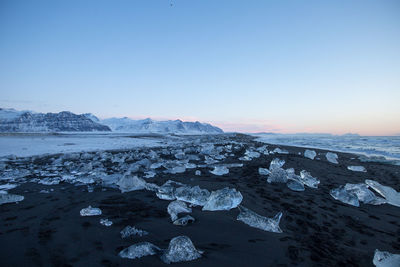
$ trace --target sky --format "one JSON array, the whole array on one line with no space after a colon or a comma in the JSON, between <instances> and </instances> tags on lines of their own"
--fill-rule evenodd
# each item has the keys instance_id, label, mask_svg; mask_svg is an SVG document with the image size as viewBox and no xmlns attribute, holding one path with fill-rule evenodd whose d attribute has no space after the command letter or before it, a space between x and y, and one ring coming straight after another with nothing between
<instances>
[{"instance_id":1,"label":"sky","mask_svg":"<svg viewBox=\"0 0 400 267\"><path fill-rule=\"evenodd\" d=\"M331 1L243 0L92 0L44 1L0 0L0 107L41 112L56 112L67 110L76 113L92 113L101 118L118 117L168 119L209 122L227 131L292 133L358 133L364 135L400 135L400 1L340 0Z\"/></svg>"}]
</instances>

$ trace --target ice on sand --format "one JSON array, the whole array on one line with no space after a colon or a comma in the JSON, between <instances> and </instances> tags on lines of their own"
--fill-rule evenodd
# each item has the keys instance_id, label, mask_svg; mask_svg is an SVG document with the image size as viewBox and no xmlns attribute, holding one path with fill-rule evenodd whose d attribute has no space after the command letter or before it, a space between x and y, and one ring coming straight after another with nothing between
<instances>
[{"instance_id":1,"label":"ice on sand","mask_svg":"<svg viewBox=\"0 0 400 267\"><path fill-rule=\"evenodd\" d=\"M179 236L174 238L170 241L169 246L165 251L161 257L162 261L168 264L173 263L187 261L191 261L197 259L201 257L202 252L197 250L190 239L186 236Z\"/></svg>"},{"instance_id":2,"label":"ice on sand","mask_svg":"<svg viewBox=\"0 0 400 267\"><path fill-rule=\"evenodd\" d=\"M305 190L304 185L300 180L296 179L289 179L287 182L287 187L293 191L297 191L300 192Z\"/></svg>"},{"instance_id":3,"label":"ice on sand","mask_svg":"<svg viewBox=\"0 0 400 267\"><path fill-rule=\"evenodd\" d=\"M373 180L366 180L365 183L370 187L377 192L387 200L387 203L395 206L400 207L400 192L398 192L392 188L388 186L381 185L381 184Z\"/></svg>"},{"instance_id":4,"label":"ice on sand","mask_svg":"<svg viewBox=\"0 0 400 267\"><path fill-rule=\"evenodd\" d=\"M269 175L271 172L266 168L259 168L259 170L258 171L260 175Z\"/></svg>"},{"instance_id":5,"label":"ice on sand","mask_svg":"<svg viewBox=\"0 0 400 267\"><path fill-rule=\"evenodd\" d=\"M12 194L4 193L0 193L0 205L8 203L12 203L19 202L23 200L24 200L24 196Z\"/></svg>"},{"instance_id":6,"label":"ice on sand","mask_svg":"<svg viewBox=\"0 0 400 267\"><path fill-rule=\"evenodd\" d=\"M141 190L146 188L146 184L147 184L144 180L136 176L128 175L124 175L118 182L117 184L122 193L123 193L136 190Z\"/></svg>"},{"instance_id":7,"label":"ice on sand","mask_svg":"<svg viewBox=\"0 0 400 267\"><path fill-rule=\"evenodd\" d=\"M269 170L272 171L274 169L278 168L282 168L285 163L285 160L281 160L277 158L276 158L272 160L270 164Z\"/></svg>"},{"instance_id":8,"label":"ice on sand","mask_svg":"<svg viewBox=\"0 0 400 267\"><path fill-rule=\"evenodd\" d=\"M275 167L269 170L271 171L271 172L267 179L267 182L270 183L286 183L288 179L288 175L286 171L283 169L279 167Z\"/></svg>"},{"instance_id":9,"label":"ice on sand","mask_svg":"<svg viewBox=\"0 0 400 267\"><path fill-rule=\"evenodd\" d=\"M180 213L191 213L192 211L193 210L189 207L187 207L186 203L182 201L178 200L175 200L168 205L167 210L167 211L170 215L171 219L173 222L178 219L178 216L176 216Z\"/></svg>"},{"instance_id":10,"label":"ice on sand","mask_svg":"<svg viewBox=\"0 0 400 267\"><path fill-rule=\"evenodd\" d=\"M347 169L352 171L359 172L367 172L367 170L362 166L348 166Z\"/></svg>"},{"instance_id":11,"label":"ice on sand","mask_svg":"<svg viewBox=\"0 0 400 267\"><path fill-rule=\"evenodd\" d=\"M176 187L185 186L181 183L170 180L169 180L160 187L158 189L156 193L157 197L164 200L174 200L176 199L175 194Z\"/></svg>"},{"instance_id":12,"label":"ice on sand","mask_svg":"<svg viewBox=\"0 0 400 267\"><path fill-rule=\"evenodd\" d=\"M268 218L260 215L242 206L239 206L240 213L239 214L237 218L237 220L239 220L252 227L260 229L266 231L278 233L282 233L282 231L279 226L280 220L282 216L282 212L277 213L273 218Z\"/></svg>"},{"instance_id":13,"label":"ice on sand","mask_svg":"<svg viewBox=\"0 0 400 267\"><path fill-rule=\"evenodd\" d=\"M339 187L330 191L330 195L335 199L347 204L359 207L359 201L357 196L355 193L347 191L344 186L341 186Z\"/></svg>"},{"instance_id":14,"label":"ice on sand","mask_svg":"<svg viewBox=\"0 0 400 267\"><path fill-rule=\"evenodd\" d=\"M224 175L229 173L229 169L227 167L223 166L216 166L213 168L215 169L209 172L215 175L219 175L218 176Z\"/></svg>"},{"instance_id":15,"label":"ice on sand","mask_svg":"<svg viewBox=\"0 0 400 267\"><path fill-rule=\"evenodd\" d=\"M318 188L318 186L320 183L320 182L317 178L313 177L312 177L310 173L304 170L303 169L300 173L301 180L303 183L305 185L312 188Z\"/></svg>"},{"instance_id":16,"label":"ice on sand","mask_svg":"<svg viewBox=\"0 0 400 267\"><path fill-rule=\"evenodd\" d=\"M240 204L243 199L243 197L240 192L235 189L232 189L227 187L216 191L212 191L210 196L207 201L202 210L214 211L223 210L229 210L235 208Z\"/></svg>"},{"instance_id":17,"label":"ice on sand","mask_svg":"<svg viewBox=\"0 0 400 267\"><path fill-rule=\"evenodd\" d=\"M338 164L338 155L336 153L328 152L326 154L326 159L330 162L336 164Z\"/></svg>"},{"instance_id":18,"label":"ice on sand","mask_svg":"<svg viewBox=\"0 0 400 267\"><path fill-rule=\"evenodd\" d=\"M88 208L81 209L80 214L82 216L97 216L102 214L102 211L98 208L93 208L90 206L86 207Z\"/></svg>"},{"instance_id":19,"label":"ice on sand","mask_svg":"<svg viewBox=\"0 0 400 267\"><path fill-rule=\"evenodd\" d=\"M377 249L376 249L374 254L373 263L375 266L380 267L396 267L400 266L400 254L393 254L389 252L385 251L380 251Z\"/></svg>"},{"instance_id":20,"label":"ice on sand","mask_svg":"<svg viewBox=\"0 0 400 267\"><path fill-rule=\"evenodd\" d=\"M370 190L369 190L367 185L365 184L346 184L344 188L349 192L356 194L359 201L368 204L378 205L386 203L386 200L379 198Z\"/></svg>"},{"instance_id":21,"label":"ice on sand","mask_svg":"<svg viewBox=\"0 0 400 267\"><path fill-rule=\"evenodd\" d=\"M202 189L198 186L191 187L189 186L184 186L177 188L175 191L175 196L177 200L180 200L194 205L198 205L203 206L207 201L210 195L209 191L205 189Z\"/></svg>"},{"instance_id":22,"label":"ice on sand","mask_svg":"<svg viewBox=\"0 0 400 267\"><path fill-rule=\"evenodd\" d=\"M200 176L201 175L201 171L200 170L196 170L195 173L196 176Z\"/></svg>"},{"instance_id":23,"label":"ice on sand","mask_svg":"<svg viewBox=\"0 0 400 267\"><path fill-rule=\"evenodd\" d=\"M107 219L100 219L100 224L101 224L108 227L112 225L113 223L113 222Z\"/></svg>"},{"instance_id":24,"label":"ice on sand","mask_svg":"<svg viewBox=\"0 0 400 267\"><path fill-rule=\"evenodd\" d=\"M186 215L178 219L173 222L174 225L186 226L189 223L193 223L195 220L192 216L188 215Z\"/></svg>"},{"instance_id":25,"label":"ice on sand","mask_svg":"<svg viewBox=\"0 0 400 267\"><path fill-rule=\"evenodd\" d=\"M122 238L126 238L133 235L142 236L147 235L148 233L148 232L144 230L138 229L135 227L129 226L127 226L122 230L120 232Z\"/></svg>"},{"instance_id":26,"label":"ice on sand","mask_svg":"<svg viewBox=\"0 0 400 267\"><path fill-rule=\"evenodd\" d=\"M119 254L120 257L125 258L134 259L139 258L150 255L154 255L157 254L159 250L161 249L156 246L148 242L142 242L130 246L130 247L123 249Z\"/></svg>"},{"instance_id":27,"label":"ice on sand","mask_svg":"<svg viewBox=\"0 0 400 267\"><path fill-rule=\"evenodd\" d=\"M315 151L313 150L305 150L304 155L304 157L308 158L312 160L314 160L314 159L316 156L317 155Z\"/></svg>"}]
</instances>

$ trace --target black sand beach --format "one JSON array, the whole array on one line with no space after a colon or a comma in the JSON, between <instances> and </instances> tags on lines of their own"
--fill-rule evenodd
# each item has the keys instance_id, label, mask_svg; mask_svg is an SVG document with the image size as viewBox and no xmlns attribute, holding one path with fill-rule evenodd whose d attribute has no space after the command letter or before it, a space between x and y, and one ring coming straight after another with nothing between
<instances>
[{"instance_id":1,"label":"black sand beach","mask_svg":"<svg viewBox=\"0 0 400 267\"><path fill-rule=\"evenodd\" d=\"M242 205L263 216L271 217L282 210L283 214L280 224L283 233L272 233L256 229L236 220L238 209L227 211L201 211L201 207L194 207L192 215L197 221L184 227L173 225L167 212L168 201L158 199L153 192L144 190L122 193L117 189L95 186L93 192L89 193L86 186L76 186L65 183L50 186L27 182L8 192L22 195L26 198L20 203L5 204L0 206L0 266L155 266L166 265L155 255L133 260L120 258L118 254L121 250L137 242L147 241L166 249L171 238L181 235L187 235L198 249L205 251L201 259L178 264L184 266L373 266L372 261L375 249L398 253L400 249L400 208L386 204L378 206L362 204L358 208L334 200L329 194L329 190L348 183L361 183L370 178L399 191L400 166L369 162L360 162L357 156L339 152L339 165L327 161L323 154L327 151L315 149L320 159L311 160L303 156L304 148L269 145L268 151L278 147L288 150L289 154L264 155L251 161L243 161L243 167L230 168L230 174L217 176L210 173L211 168L199 168L203 175L195 176L195 169L188 169L185 173L173 174L160 173L156 177L145 180L161 185L169 179L211 190L220 189L227 186L235 188L243 195ZM305 169L321 181L318 189L307 188L304 192L293 192L284 184L269 184L266 177L258 174L258 167L267 168L274 157L286 160L285 168L294 168L296 173ZM150 232L145 236L122 239L119 232L128 224ZM100 208L103 216L81 217L78 212L89 205ZM230 137L234 140L255 146L261 146L250 137L239 135ZM236 152L234 157L230 157L221 163L237 163L245 150L245 146L242 151ZM362 165L367 169L367 173L347 171L348 165ZM99 223L100 218L109 218L114 224L108 228ZM40 190L55 189L49 193L39 193Z\"/></svg>"}]
</instances>

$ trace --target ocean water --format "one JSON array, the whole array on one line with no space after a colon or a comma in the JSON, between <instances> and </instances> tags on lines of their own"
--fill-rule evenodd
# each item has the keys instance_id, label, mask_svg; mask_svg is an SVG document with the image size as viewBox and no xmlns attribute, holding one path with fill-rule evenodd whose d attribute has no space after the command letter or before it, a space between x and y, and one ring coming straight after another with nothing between
<instances>
[{"instance_id":1,"label":"ocean water","mask_svg":"<svg viewBox=\"0 0 400 267\"><path fill-rule=\"evenodd\" d=\"M345 135L341 136L327 135L308 135L296 134L292 135L282 134L253 134L258 137L257 140L263 142L273 144L317 148L342 152L348 152L363 155L374 161L388 161L397 165L400 165L400 136L367 136ZM365 158L363 159L367 160L369 159Z\"/></svg>"}]
</instances>

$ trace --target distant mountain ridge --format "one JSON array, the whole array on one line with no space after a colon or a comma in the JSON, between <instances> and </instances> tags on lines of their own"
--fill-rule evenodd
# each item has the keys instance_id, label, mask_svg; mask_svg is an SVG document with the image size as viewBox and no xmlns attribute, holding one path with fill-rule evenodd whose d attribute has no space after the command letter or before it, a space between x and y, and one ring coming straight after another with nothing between
<instances>
[{"instance_id":1,"label":"distant mountain ridge","mask_svg":"<svg viewBox=\"0 0 400 267\"><path fill-rule=\"evenodd\" d=\"M36 113L29 111L17 111L13 109L4 109L0 108L0 132L77 132L108 131L112 131L109 127L95 122L84 115L79 115L66 111L55 113Z\"/></svg>"},{"instance_id":2,"label":"distant mountain ridge","mask_svg":"<svg viewBox=\"0 0 400 267\"><path fill-rule=\"evenodd\" d=\"M12 109L4 109L0 108L0 132L81 132L104 131L112 131L128 133L152 133L167 134L171 133L180 134L216 134L223 133L223 130L208 123L192 122L184 122L179 120L156 121L149 118L142 120L133 120L127 117L121 118L113 118L101 120L91 113L82 114L78 115L68 111L64 111L57 113L37 113L30 111L19 111Z\"/></svg>"}]
</instances>

